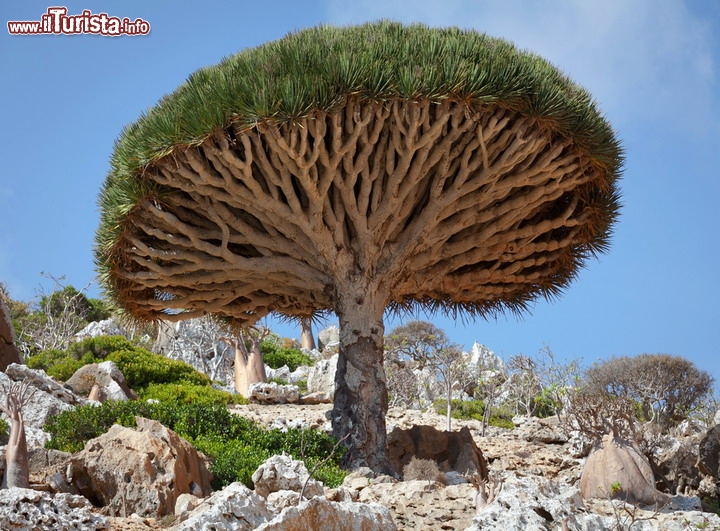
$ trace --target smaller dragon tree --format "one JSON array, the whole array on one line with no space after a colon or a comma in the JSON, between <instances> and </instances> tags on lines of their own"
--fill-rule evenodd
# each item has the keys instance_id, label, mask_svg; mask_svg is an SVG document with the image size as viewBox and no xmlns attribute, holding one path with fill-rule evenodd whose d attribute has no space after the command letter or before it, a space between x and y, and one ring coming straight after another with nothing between
<instances>
[{"instance_id":1,"label":"smaller dragon tree","mask_svg":"<svg viewBox=\"0 0 720 531\"><path fill-rule=\"evenodd\" d=\"M4 398L0 403L0 408L10 419L12 424L8 443L6 449L6 469L3 481L3 488L17 487L24 488L29 488L29 460L22 409L27 405L36 390L31 390L27 382L14 382L8 389L0 383Z\"/></svg>"}]
</instances>

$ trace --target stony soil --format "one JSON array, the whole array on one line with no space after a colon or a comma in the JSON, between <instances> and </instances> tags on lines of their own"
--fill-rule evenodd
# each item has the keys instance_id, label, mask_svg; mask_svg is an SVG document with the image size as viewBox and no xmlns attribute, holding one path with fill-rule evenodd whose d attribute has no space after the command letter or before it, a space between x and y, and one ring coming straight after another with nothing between
<instances>
[{"instance_id":1,"label":"stony soil","mask_svg":"<svg viewBox=\"0 0 720 531\"><path fill-rule=\"evenodd\" d=\"M399 530L464 530L470 525L475 512L474 497L476 490L469 484L448 486L426 481L425 482L378 483L362 489L358 501L381 503L390 509ZM566 443L531 442L525 439L527 431L488 427L484 436L479 421L462 421L453 419L452 427L455 431L467 425L488 462L491 476L511 471L520 476L537 476L572 485L579 481L583 460L572 457L572 448ZM326 416L332 406L328 404L312 405L267 405L251 404L232 407L231 411L267 427L302 425L329 430L330 424ZM415 425L429 425L441 430L446 429L446 418L435 413L391 408L387 416L388 432L394 427L409 428ZM172 523L172 516L159 521L139 518L111 519L113 529L136 531L163 529ZM586 503L587 511L610 516L617 512L609 502L598 501ZM631 508L634 518L653 518L653 511Z\"/></svg>"}]
</instances>

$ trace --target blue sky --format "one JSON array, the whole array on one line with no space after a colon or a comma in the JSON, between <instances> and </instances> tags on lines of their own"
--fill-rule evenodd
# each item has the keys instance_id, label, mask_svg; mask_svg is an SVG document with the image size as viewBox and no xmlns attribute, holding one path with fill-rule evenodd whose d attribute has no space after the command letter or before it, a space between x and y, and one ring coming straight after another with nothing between
<instances>
[{"instance_id":1,"label":"blue sky","mask_svg":"<svg viewBox=\"0 0 720 531\"><path fill-rule=\"evenodd\" d=\"M290 31L323 23L346 25L384 18L435 25L470 28L508 39L545 57L591 92L623 142L627 158L622 185L624 206L610 252L588 266L566 293L554 302L539 301L521 320L511 315L494 320L464 323L437 316L419 315L443 327L451 338L468 349L475 339L506 357L519 353L534 355L546 344L561 357L580 357L587 363L610 356L660 352L684 356L720 380L720 235L720 78L720 3L673 0L538 1L446 0L442 2L385 0L294 2L175 1L65 2L69 14L80 14L83 10L150 22L150 35L130 37L82 35L12 36L4 25L7 20L38 20L54 4L29 1L0 4L0 99L3 103L0 131L0 277L15 299L30 300L43 282L40 272L62 276L79 289L94 280L93 243L98 220L96 198L106 174L113 145L122 128L200 67L219 62L224 56L283 36ZM277 327L281 335L298 336L294 327ZM96 284L89 291L98 296Z\"/></svg>"}]
</instances>

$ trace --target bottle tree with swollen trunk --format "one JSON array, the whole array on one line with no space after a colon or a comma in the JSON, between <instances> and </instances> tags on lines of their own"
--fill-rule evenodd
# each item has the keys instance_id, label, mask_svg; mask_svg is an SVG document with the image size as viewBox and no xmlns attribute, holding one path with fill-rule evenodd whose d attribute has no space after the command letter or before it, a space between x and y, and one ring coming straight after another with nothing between
<instances>
[{"instance_id":1,"label":"bottle tree with swollen trunk","mask_svg":"<svg viewBox=\"0 0 720 531\"><path fill-rule=\"evenodd\" d=\"M249 327L270 312L299 318L335 311L340 322L340 348L332 422L335 435L345 438L347 464L388 471L385 418L387 398L383 360L384 310L423 307L484 316L506 310L522 311L532 299L560 294L588 258L606 249L618 208L621 149L612 130L587 93L540 57L477 32L383 22L340 28L326 26L300 31L195 72L178 88L123 131L116 144L109 173L100 196L101 222L96 239L96 261L106 294L138 320L179 319L212 314Z\"/></svg>"}]
</instances>

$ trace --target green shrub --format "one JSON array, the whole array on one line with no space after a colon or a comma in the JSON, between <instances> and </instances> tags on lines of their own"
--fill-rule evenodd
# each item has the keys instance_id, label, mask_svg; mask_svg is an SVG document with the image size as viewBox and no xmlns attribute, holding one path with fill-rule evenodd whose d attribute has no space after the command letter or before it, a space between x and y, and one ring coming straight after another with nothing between
<instances>
[{"instance_id":1,"label":"green shrub","mask_svg":"<svg viewBox=\"0 0 720 531\"><path fill-rule=\"evenodd\" d=\"M200 404L213 405L246 404L249 402L242 395L229 393L225 391L215 389L207 385L199 385L187 383L150 383L147 387L143 388L140 393L140 398L145 399L153 399L163 402L182 404Z\"/></svg>"},{"instance_id":2,"label":"green shrub","mask_svg":"<svg viewBox=\"0 0 720 531\"><path fill-rule=\"evenodd\" d=\"M513 430L514 426L513 421L502 417L492 416L488 423L491 427L492 426Z\"/></svg>"},{"instance_id":3,"label":"green shrub","mask_svg":"<svg viewBox=\"0 0 720 531\"><path fill-rule=\"evenodd\" d=\"M275 383L279 385L287 385L291 384L286 380L281 378L268 378L266 383Z\"/></svg>"},{"instance_id":4,"label":"green shrub","mask_svg":"<svg viewBox=\"0 0 720 531\"><path fill-rule=\"evenodd\" d=\"M46 443L46 448L54 449L73 453L82 450L88 440L106 433L113 424L120 424L124 426L135 426L134 416L139 415L145 417L152 418L156 416L154 410L158 409L158 405L140 401L108 401L98 405L90 404L63 412L50 418L43 429L51 435L51 440Z\"/></svg>"},{"instance_id":5,"label":"green shrub","mask_svg":"<svg viewBox=\"0 0 720 531\"><path fill-rule=\"evenodd\" d=\"M451 417L455 419L466 420L475 420L482 421L485 409L485 403L481 400L464 400L454 399L452 402ZM502 408L493 408L491 417L488 421L488 425L510 429L514 428L512 421L512 411ZM434 409L437 413L444 416L446 415L447 401L444 399L438 399L433 402Z\"/></svg>"},{"instance_id":6,"label":"green shrub","mask_svg":"<svg viewBox=\"0 0 720 531\"><path fill-rule=\"evenodd\" d=\"M80 451L88 440L104 433L115 423L134 428L136 415L156 420L176 432L210 457L213 463L211 469L216 476L215 488L220 488L234 481L241 481L252 489L251 475L263 461L275 454L286 453L297 459L304 459L309 470L332 452L336 441L333 437L314 430L288 430L286 434L278 430L266 430L246 419L230 413L224 405L162 403L150 403L143 401L125 401L83 406L52 417L44 428L52 437L45 447L71 452ZM342 482L346 473L339 467L343 454L342 448L338 448L329 460L317 469L315 477L330 487L338 487Z\"/></svg>"},{"instance_id":7,"label":"green shrub","mask_svg":"<svg viewBox=\"0 0 720 531\"><path fill-rule=\"evenodd\" d=\"M75 359L82 359L89 354L96 360L105 360L111 353L122 350L131 350L137 348L134 344L122 336L98 336L85 339L79 342L71 344L66 352Z\"/></svg>"},{"instance_id":8,"label":"green shrub","mask_svg":"<svg viewBox=\"0 0 720 531\"><path fill-rule=\"evenodd\" d=\"M9 435L9 429L10 427L8 422L4 419L0 417L0 445L8 444L7 443Z\"/></svg>"},{"instance_id":9,"label":"green shrub","mask_svg":"<svg viewBox=\"0 0 720 531\"><path fill-rule=\"evenodd\" d=\"M46 371L48 375L61 381L64 382L70 379L76 371L84 365L83 361L70 358L65 358L55 363Z\"/></svg>"},{"instance_id":10,"label":"green shrub","mask_svg":"<svg viewBox=\"0 0 720 531\"><path fill-rule=\"evenodd\" d=\"M482 421L485 408L485 403L481 400L465 400L453 399L451 402L451 417L455 419L472 420L477 420ZM438 399L433 402L434 410L441 415L446 415L447 411L447 399Z\"/></svg>"},{"instance_id":11,"label":"green shrub","mask_svg":"<svg viewBox=\"0 0 720 531\"><path fill-rule=\"evenodd\" d=\"M308 384L307 380L299 380L294 383L298 386L300 394L305 393L308 391Z\"/></svg>"},{"instance_id":12,"label":"green shrub","mask_svg":"<svg viewBox=\"0 0 720 531\"><path fill-rule=\"evenodd\" d=\"M161 355L155 354L139 347L116 351L107 356L107 359L114 362L122 372L129 386L136 390L143 388L152 383L188 383L196 385L205 385L209 386L211 382L209 378L184 362L169 359Z\"/></svg>"},{"instance_id":13,"label":"green shrub","mask_svg":"<svg viewBox=\"0 0 720 531\"><path fill-rule=\"evenodd\" d=\"M261 343L261 350L264 362L270 367L274 369L287 365L291 372L296 370L300 365L309 366L314 365L315 361L313 358L303 353L300 349L292 348L283 348L272 342L266 340Z\"/></svg>"},{"instance_id":14,"label":"green shrub","mask_svg":"<svg viewBox=\"0 0 720 531\"><path fill-rule=\"evenodd\" d=\"M27 366L32 369L41 369L47 372L53 366L57 363L65 360L69 358L67 352L56 349L48 349L28 357L26 361Z\"/></svg>"},{"instance_id":15,"label":"green shrub","mask_svg":"<svg viewBox=\"0 0 720 531\"><path fill-rule=\"evenodd\" d=\"M239 481L250 488L255 488L252 479L252 475L257 469L269 456L266 450L249 445L243 441L235 440L223 441L211 438L199 438L196 442L197 449L212 458L211 470L215 477L212 485L214 489L219 489L235 481Z\"/></svg>"}]
</instances>

